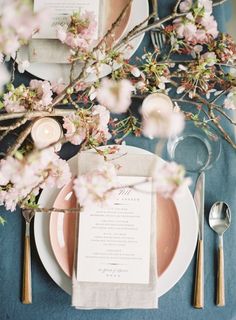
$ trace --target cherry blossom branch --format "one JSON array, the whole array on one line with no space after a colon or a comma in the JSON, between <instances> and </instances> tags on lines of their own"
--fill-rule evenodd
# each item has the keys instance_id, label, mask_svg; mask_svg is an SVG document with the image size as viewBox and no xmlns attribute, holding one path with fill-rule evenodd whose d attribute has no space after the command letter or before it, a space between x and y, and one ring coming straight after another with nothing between
<instances>
[{"instance_id":1,"label":"cherry blossom branch","mask_svg":"<svg viewBox=\"0 0 236 320\"><path fill-rule=\"evenodd\" d=\"M170 15L157 21L142 28L137 29L137 31L133 32L133 30L132 30L113 47L115 50L119 50L120 49L129 42L138 37L144 33L145 33L159 27L164 23L174 19L177 18L185 16L189 13L188 12L186 13L173 13ZM151 17L152 16L148 17L151 18Z\"/></svg>"},{"instance_id":2,"label":"cherry blossom branch","mask_svg":"<svg viewBox=\"0 0 236 320\"><path fill-rule=\"evenodd\" d=\"M178 9L179 6L182 0L177 0L176 3L175 8L174 6L174 11L172 12L177 13Z\"/></svg>"},{"instance_id":3,"label":"cherry blossom branch","mask_svg":"<svg viewBox=\"0 0 236 320\"><path fill-rule=\"evenodd\" d=\"M214 105L213 105L201 96L197 95L198 99L202 102L202 104L207 106L208 110L210 116L212 121L217 128L220 132L226 141L235 149L236 149L236 144L231 138L224 128L223 128L219 122L218 118L215 114L213 110L214 110Z\"/></svg>"},{"instance_id":4,"label":"cherry blossom branch","mask_svg":"<svg viewBox=\"0 0 236 320\"><path fill-rule=\"evenodd\" d=\"M34 123L34 121L32 121L19 135L15 142L7 151L7 156L12 156L21 146L30 133L33 125Z\"/></svg>"},{"instance_id":5,"label":"cherry blossom branch","mask_svg":"<svg viewBox=\"0 0 236 320\"><path fill-rule=\"evenodd\" d=\"M70 109L54 108L51 112L47 111L43 111L17 112L0 114L0 121L12 120L13 119L21 118L27 115L27 119L29 120L34 118L43 117L53 117L62 116L62 117L72 113L73 111L76 112L76 110Z\"/></svg>"},{"instance_id":6,"label":"cherry blossom branch","mask_svg":"<svg viewBox=\"0 0 236 320\"><path fill-rule=\"evenodd\" d=\"M216 1L213 0L213 7L216 6L220 5L226 2L228 0L214 0Z\"/></svg>"},{"instance_id":7,"label":"cherry blossom branch","mask_svg":"<svg viewBox=\"0 0 236 320\"><path fill-rule=\"evenodd\" d=\"M1 134L0 138L0 142L12 131L20 127L26 123L29 119L27 118L27 114L26 112L26 116L25 116L21 119L17 121L15 121L17 122L13 124L9 126L8 126L4 133Z\"/></svg>"},{"instance_id":8,"label":"cherry blossom branch","mask_svg":"<svg viewBox=\"0 0 236 320\"><path fill-rule=\"evenodd\" d=\"M54 99L51 106L53 107L55 106L64 99L67 94L68 90L68 89L72 88L74 89L80 80L84 77L85 73L86 70L90 63L92 63L91 59L87 59L84 64L82 69L80 73L74 81L63 90L63 92L56 97ZM127 4L121 12L119 16L116 21L112 24L111 28L109 29L105 35L93 49L92 52L92 54L98 50L109 37L112 33L116 27L120 22L123 18L131 4L133 0L129 0Z\"/></svg>"},{"instance_id":9,"label":"cherry blossom branch","mask_svg":"<svg viewBox=\"0 0 236 320\"><path fill-rule=\"evenodd\" d=\"M220 124L218 120L217 121L217 117L214 113L213 108L209 108L209 112L212 118L212 120L215 125L219 130L226 141L230 143L231 146L235 149L236 149L236 144L231 138L229 135Z\"/></svg>"},{"instance_id":10,"label":"cherry blossom branch","mask_svg":"<svg viewBox=\"0 0 236 320\"><path fill-rule=\"evenodd\" d=\"M22 205L21 208L23 210L31 210L35 212L35 213L39 213L50 214L53 212L64 213L73 213L78 212L81 210L78 208L69 208L65 209L57 208L32 208L29 206Z\"/></svg>"},{"instance_id":11,"label":"cherry blossom branch","mask_svg":"<svg viewBox=\"0 0 236 320\"><path fill-rule=\"evenodd\" d=\"M234 121L233 120L230 116L219 107L215 105L214 104L214 109L218 111L220 113L232 124L236 126L236 122Z\"/></svg>"}]
</instances>

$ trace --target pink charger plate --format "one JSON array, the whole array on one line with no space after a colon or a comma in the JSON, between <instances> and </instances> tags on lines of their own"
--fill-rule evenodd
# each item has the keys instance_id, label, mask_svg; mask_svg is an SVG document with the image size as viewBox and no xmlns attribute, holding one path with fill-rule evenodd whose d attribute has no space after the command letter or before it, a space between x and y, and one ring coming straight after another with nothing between
<instances>
[{"instance_id":1,"label":"pink charger plate","mask_svg":"<svg viewBox=\"0 0 236 320\"><path fill-rule=\"evenodd\" d=\"M165 199L161 197L157 197L157 265L158 275L161 276L168 267L173 259L178 245L180 234L180 228L178 212L173 201L169 199ZM74 245L74 238L75 214L70 212L67 213L53 212L50 218L50 227L49 229L51 245L56 259L61 268L67 275L71 277L72 273ZM67 209L76 207L76 199L72 189L73 180L60 191L54 203L54 208Z\"/></svg>"}]
</instances>

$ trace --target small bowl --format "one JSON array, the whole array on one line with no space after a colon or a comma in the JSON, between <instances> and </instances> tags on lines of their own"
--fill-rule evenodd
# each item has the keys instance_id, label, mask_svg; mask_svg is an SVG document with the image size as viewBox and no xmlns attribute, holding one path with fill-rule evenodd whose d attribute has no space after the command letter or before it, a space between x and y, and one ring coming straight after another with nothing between
<instances>
[{"instance_id":1,"label":"small bowl","mask_svg":"<svg viewBox=\"0 0 236 320\"><path fill-rule=\"evenodd\" d=\"M213 128L207 126L207 133L201 127L197 127L192 121L187 121L184 131L180 135L170 138L167 143L167 151L169 160L174 161L178 163L183 165L187 171L192 172L200 172L210 168L219 158L221 153L221 139Z\"/></svg>"}]
</instances>

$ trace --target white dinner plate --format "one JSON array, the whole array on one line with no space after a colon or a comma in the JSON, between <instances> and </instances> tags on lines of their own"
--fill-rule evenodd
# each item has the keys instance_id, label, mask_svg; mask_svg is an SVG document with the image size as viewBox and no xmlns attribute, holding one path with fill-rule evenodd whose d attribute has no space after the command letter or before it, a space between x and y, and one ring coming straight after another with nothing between
<instances>
[{"instance_id":1,"label":"white dinner plate","mask_svg":"<svg viewBox=\"0 0 236 320\"><path fill-rule=\"evenodd\" d=\"M70 64L43 63L31 63L29 67L25 70L31 74L37 77L46 80L53 81L57 81L62 78L65 82L69 82ZM131 8L130 17L127 25L122 35L126 34L136 26L147 18L149 14L149 9L148 0L133 0ZM130 42L131 48L124 56L128 59L133 55L139 46L144 36L144 34L136 38ZM29 53L28 46L23 46L18 53L18 57L20 61L29 60ZM105 76L109 73L105 67L101 72L101 77ZM79 69L75 71L79 72Z\"/></svg>"},{"instance_id":2,"label":"white dinner plate","mask_svg":"<svg viewBox=\"0 0 236 320\"><path fill-rule=\"evenodd\" d=\"M178 245L173 258L166 270L161 275L158 279L158 296L160 297L168 291L178 282L185 272L191 261L195 250L198 230L198 221L196 209L192 195L188 188L186 187L181 198L175 200L175 205L179 216L180 234ZM71 280L61 269L54 255L51 245L49 233L50 214L36 213L34 223L34 231L36 246L41 260L46 270L53 280L64 290L68 293L71 294L72 285ZM39 199L39 203L41 207L52 207L58 193L58 189L54 188L45 188L42 192ZM128 146L121 146L121 152L133 154L150 154L150 152L139 148ZM77 175L77 157L75 156L68 161L73 175Z\"/></svg>"}]
</instances>

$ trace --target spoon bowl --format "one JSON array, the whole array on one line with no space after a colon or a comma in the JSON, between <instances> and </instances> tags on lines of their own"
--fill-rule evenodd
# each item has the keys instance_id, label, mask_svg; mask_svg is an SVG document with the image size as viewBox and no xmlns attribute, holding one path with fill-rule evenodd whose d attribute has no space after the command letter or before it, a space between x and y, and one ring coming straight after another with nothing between
<instances>
[{"instance_id":1,"label":"spoon bowl","mask_svg":"<svg viewBox=\"0 0 236 320\"><path fill-rule=\"evenodd\" d=\"M222 236L224 233L229 227L231 223L231 212L229 206L224 202L216 202L212 207L210 211L209 220L209 224L212 229L220 236Z\"/></svg>"}]
</instances>

